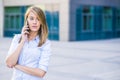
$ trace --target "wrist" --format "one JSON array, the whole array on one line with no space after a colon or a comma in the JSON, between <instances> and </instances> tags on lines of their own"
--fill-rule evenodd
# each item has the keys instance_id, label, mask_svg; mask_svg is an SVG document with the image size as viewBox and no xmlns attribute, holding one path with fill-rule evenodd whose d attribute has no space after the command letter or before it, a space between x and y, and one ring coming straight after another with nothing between
<instances>
[{"instance_id":1,"label":"wrist","mask_svg":"<svg viewBox=\"0 0 120 80\"><path fill-rule=\"evenodd\" d=\"M25 42L25 40L21 40L21 42L20 43L24 44Z\"/></svg>"},{"instance_id":2,"label":"wrist","mask_svg":"<svg viewBox=\"0 0 120 80\"><path fill-rule=\"evenodd\" d=\"M17 64L13 67L17 69L19 66L18 64Z\"/></svg>"}]
</instances>

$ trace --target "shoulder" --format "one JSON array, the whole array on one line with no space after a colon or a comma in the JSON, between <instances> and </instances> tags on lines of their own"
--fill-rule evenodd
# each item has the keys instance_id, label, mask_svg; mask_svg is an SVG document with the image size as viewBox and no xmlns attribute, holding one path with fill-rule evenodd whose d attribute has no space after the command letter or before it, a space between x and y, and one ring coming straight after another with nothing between
<instances>
[{"instance_id":1,"label":"shoulder","mask_svg":"<svg viewBox=\"0 0 120 80\"><path fill-rule=\"evenodd\" d=\"M17 37L21 37L21 34L14 34L14 37L19 38Z\"/></svg>"},{"instance_id":2,"label":"shoulder","mask_svg":"<svg viewBox=\"0 0 120 80\"><path fill-rule=\"evenodd\" d=\"M47 49L51 47L51 41L48 39L46 39L45 43L40 47L43 49Z\"/></svg>"},{"instance_id":3,"label":"shoulder","mask_svg":"<svg viewBox=\"0 0 120 80\"><path fill-rule=\"evenodd\" d=\"M18 41L17 42L20 40L21 36L21 34L14 34L13 41L14 42Z\"/></svg>"},{"instance_id":4,"label":"shoulder","mask_svg":"<svg viewBox=\"0 0 120 80\"><path fill-rule=\"evenodd\" d=\"M46 42L42 45L51 45L51 41L48 39L46 39Z\"/></svg>"},{"instance_id":5,"label":"shoulder","mask_svg":"<svg viewBox=\"0 0 120 80\"><path fill-rule=\"evenodd\" d=\"M52 42L48 39L47 38L44 44L50 44Z\"/></svg>"}]
</instances>

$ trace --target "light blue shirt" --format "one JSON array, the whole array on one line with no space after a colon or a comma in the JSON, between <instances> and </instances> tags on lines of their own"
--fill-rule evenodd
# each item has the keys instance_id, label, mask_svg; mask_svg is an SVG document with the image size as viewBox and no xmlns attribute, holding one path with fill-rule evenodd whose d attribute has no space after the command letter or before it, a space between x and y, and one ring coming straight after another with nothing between
<instances>
[{"instance_id":1,"label":"light blue shirt","mask_svg":"<svg viewBox=\"0 0 120 80\"><path fill-rule=\"evenodd\" d=\"M47 72L49 60L51 54L51 50L50 48L51 44L49 40L45 40L47 41L40 47L38 47L39 40L39 36L36 37L36 38L28 42L29 41L26 41L21 52L19 56L18 63L19 64L25 66L31 67L34 68L38 68L43 70ZM30 75L21 71L17 69L14 69L13 74L12 80L43 80L42 78ZM8 52L8 56L16 49L19 43L20 38L21 36L20 34L16 34L13 39L9 50Z\"/></svg>"}]
</instances>

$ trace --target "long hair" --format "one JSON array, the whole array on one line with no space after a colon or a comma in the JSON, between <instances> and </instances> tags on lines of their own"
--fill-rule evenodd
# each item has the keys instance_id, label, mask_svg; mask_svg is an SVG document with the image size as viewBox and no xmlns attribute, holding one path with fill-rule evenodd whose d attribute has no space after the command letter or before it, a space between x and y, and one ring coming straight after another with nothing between
<instances>
[{"instance_id":1,"label":"long hair","mask_svg":"<svg viewBox=\"0 0 120 80\"><path fill-rule=\"evenodd\" d=\"M41 8L40 8L36 6L32 6L28 8L25 14L24 23L25 25L27 20L27 19L30 12L33 12L41 22L39 32L38 30L38 34L40 39L38 46L39 47L43 45L41 44L44 44L48 36L48 27L46 22L46 18L44 13Z\"/></svg>"}]
</instances>

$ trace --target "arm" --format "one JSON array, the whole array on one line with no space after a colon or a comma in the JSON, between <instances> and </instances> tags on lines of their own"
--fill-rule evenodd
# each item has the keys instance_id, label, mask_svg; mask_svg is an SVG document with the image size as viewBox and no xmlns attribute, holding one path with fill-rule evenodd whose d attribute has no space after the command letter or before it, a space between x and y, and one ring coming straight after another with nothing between
<instances>
[{"instance_id":1,"label":"arm","mask_svg":"<svg viewBox=\"0 0 120 80\"><path fill-rule=\"evenodd\" d=\"M27 39L27 34L29 34L29 32L27 32L28 27L27 29L27 27L23 27L22 31L21 40L19 43L18 37L15 36L13 40L10 48L8 52L9 54L6 58L6 65L10 68L11 68L17 64L18 58L24 44L24 43ZM17 48L16 46L17 44Z\"/></svg>"},{"instance_id":2,"label":"arm","mask_svg":"<svg viewBox=\"0 0 120 80\"><path fill-rule=\"evenodd\" d=\"M21 41L18 45L15 51L10 55L6 58L6 63L9 68L11 68L17 63L20 52L24 44L25 43Z\"/></svg>"},{"instance_id":3,"label":"arm","mask_svg":"<svg viewBox=\"0 0 120 80\"><path fill-rule=\"evenodd\" d=\"M40 65L36 68L33 68L25 66L19 65L15 65L15 68L20 70L28 74L40 77L42 77L40 78L44 77L45 73L46 74L49 60L51 54L50 50L51 52L50 46L50 42L48 41L47 40L46 44L43 45L42 48L43 49L42 52L40 59L38 64ZM43 47L44 47L45 48L43 48Z\"/></svg>"},{"instance_id":4,"label":"arm","mask_svg":"<svg viewBox=\"0 0 120 80\"><path fill-rule=\"evenodd\" d=\"M38 68L33 68L25 66L19 65L15 65L15 68L20 70L28 74L35 76L42 77L40 78L45 77L43 76L47 73L45 71Z\"/></svg>"}]
</instances>

